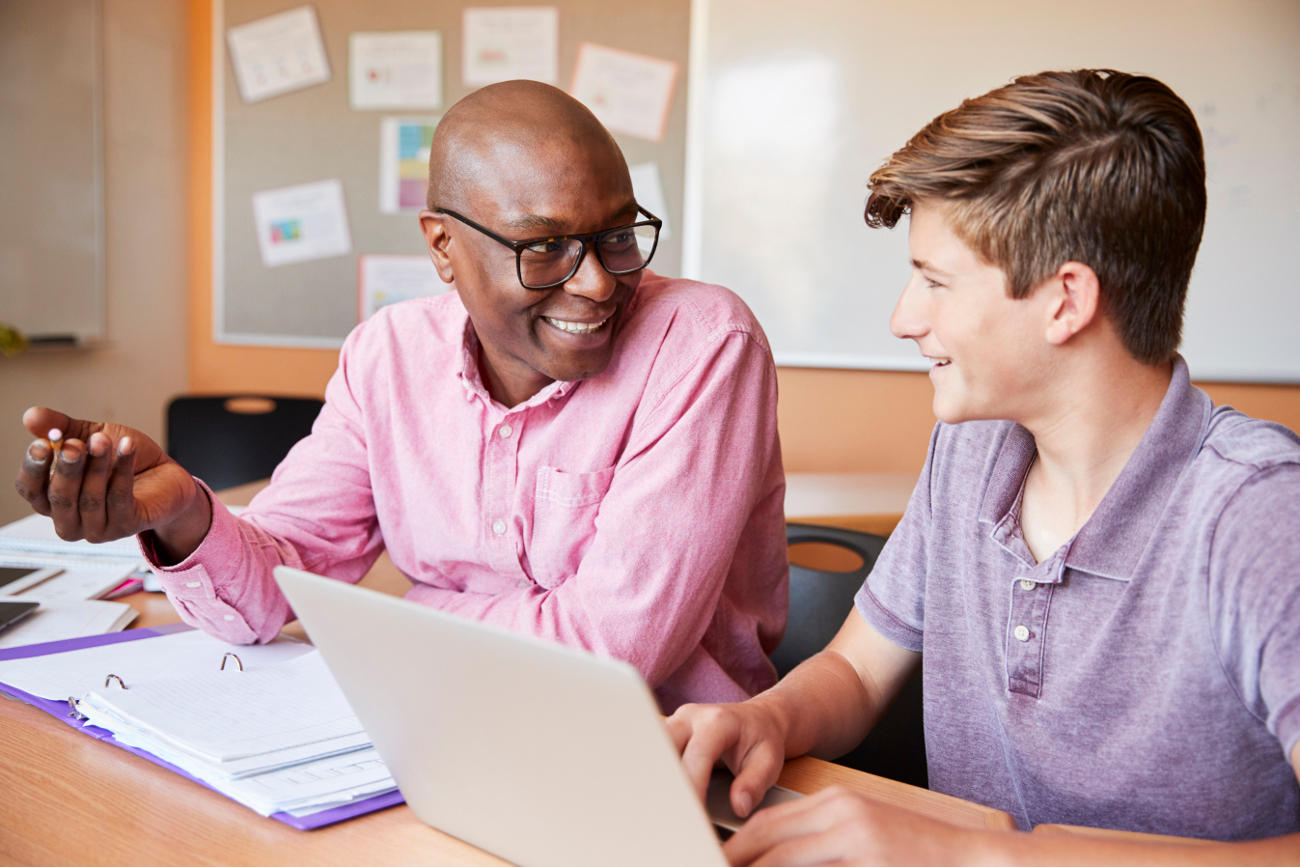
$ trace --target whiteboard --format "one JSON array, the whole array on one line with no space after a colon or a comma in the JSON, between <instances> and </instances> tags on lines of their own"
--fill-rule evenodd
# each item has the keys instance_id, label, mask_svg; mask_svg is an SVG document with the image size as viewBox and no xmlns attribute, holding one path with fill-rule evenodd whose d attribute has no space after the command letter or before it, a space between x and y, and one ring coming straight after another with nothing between
<instances>
[{"instance_id":1,"label":"whiteboard","mask_svg":"<svg viewBox=\"0 0 1300 867\"><path fill-rule=\"evenodd\" d=\"M0 155L0 192L6 202L0 210L0 321L11 324L35 340L82 342L101 336L104 331L103 156L100 0L44 0L40 2L9 2L0 2Z\"/></svg>"},{"instance_id":2,"label":"whiteboard","mask_svg":"<svg viewBox=\"0 0 1300 867\"><path fill-rule=\"evenodd\" d=\"M906 4L861 0L804 0L800 3L694 0L683 265L686 275L730 286L747 300L764 326L782 365L917 370L926 368L911 341L898 341L888 330L889 314L909 274L905 222L893 231L867 229L862 220L867 178L876 167L934 116L1019 75L1051 69L1106 67L1156 76L1180 94L1197 114L1206 146L1209 207L1204 237L1190 287L1182 349L1195 379L1300 383L1300 295L1290 252L1300 245L1300 179L1296 151L1300 131L1300 7L1296 0L1094 0L1085 4L1044 3L1039 0L943 0Z\"/></svg>"}]
</instances>

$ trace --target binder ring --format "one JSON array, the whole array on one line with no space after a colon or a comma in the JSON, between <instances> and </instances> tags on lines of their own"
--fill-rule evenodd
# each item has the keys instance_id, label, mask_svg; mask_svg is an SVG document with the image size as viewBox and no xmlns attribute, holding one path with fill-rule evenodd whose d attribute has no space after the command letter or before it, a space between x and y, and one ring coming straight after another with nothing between
<instances>
[{"instance_id":1,"label":"binder ring","mask_svg":"<svg viewBox=\"0 0 1300 867\"><path fill-rule=\"evenodd\" d=\"M114 680L118 683L119 687L125 690L127 687L123 681L118 675L110 673L105 677L104 686L107 687L110 681Z\"/></svg>"},{"instance_id":2,"label":"binder ring","mask_svg":"<svg viewBox=\"0 0 1300 867\"><path fill-rule=\"evenodd\" d=\"M238 667L237 671L243 671L243 665L238 655L233 652L227 652L223 654L219 670L224 670L226 666L227 658L232 658Z\"/></svg>"},{"instance_id":3,"label":"binder ring","mask_svg":"<svg viewBox=\"0 0 1300 867\"><path fill-rule=\"evenodd\" d=\"M75 697L69 696L67 700L70 711L67 716L82 721L89 719L78 710Z\"/></svg>"}]
</instances>

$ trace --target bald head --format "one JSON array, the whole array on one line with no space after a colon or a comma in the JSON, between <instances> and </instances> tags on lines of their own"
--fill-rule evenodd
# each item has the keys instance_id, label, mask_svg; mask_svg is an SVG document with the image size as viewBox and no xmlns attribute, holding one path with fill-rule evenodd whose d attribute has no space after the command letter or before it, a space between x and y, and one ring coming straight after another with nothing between
<instances>
[{"instance_id":1,"label":"bald head","mask_svg":"<svg viewBox=\"0 0 1300 867\"><path fill-rule=\"evenodd\" d=\"M627 174L626 162L611 135L584 105L560 89L536 81L518 80L494 84L475 91L455 104L440 120L431 143L427 200L429 208L463 209L485 182L498 180L504 172L523 174L553 173L558 167L578 165Z\"/></svg>"}]
</instances>

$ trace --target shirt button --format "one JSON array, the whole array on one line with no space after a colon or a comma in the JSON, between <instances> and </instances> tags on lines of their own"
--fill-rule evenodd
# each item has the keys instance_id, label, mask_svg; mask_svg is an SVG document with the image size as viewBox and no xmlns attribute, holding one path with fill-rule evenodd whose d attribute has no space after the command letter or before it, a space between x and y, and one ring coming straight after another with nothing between
<instances>
[{"instance_id":1,"label":"shirt button","mask_svg":"<svg viewBox=\"0 0 1300 867\"><path fill-rule=\"evenodd\" d=\"M1030 636L1030 631L1025 625L1017 625L1013 631L1014 637L1019 641L1024 642L1029 640Z\"/></svg>"},{"instance_id":2,"label":"shirt button","mask_svg":"<svg viewBox=\"0 0 1300 867\"><path fill-rule=\"evenodd\" d=\"M185 587L193 589L201 586L201 581L190 581L185 583Z\"/></svg>"},{"instance_id":3,"label":"shirt button","mask_svg":"<svg viewBox=\"0 0 1300 867\"><path fill-rule=\"evenodd\" d=\"M513 432L512 426L508 424L502 424L498 429L499 436L503 438L509 438Z\"/></svg>"},{"instance_id":4,"label":"shirt button","mask_svg":"<svg viewBox=\"0 0 1300 867\"><path fill-rule=\"evenodd\" d=\"M492 531L497 535L501 535L505 534L507 529L506 524L503 520L498 519L492 523Z\"/></svg>"},{"instance_id":5,"label":"shirt button","mask_svg":"<svg viewBox=\"0 0 1300 867\"><path fill-rule=\"evenodd\" d=\"M1027 591L1035 589L1036 583L1029 579L1021 578L1018 583L1021 589Z\"/></svg>"},{"instance_id":6,"label":"shirt button","mask_svg":"<svg viewBox=\"0 0 1300 867\"><path fill-rule=\"evenodd\" d=\"M530 587L530 582L526 579L520 579L517 583L517 587L521 589Z\"/></svg>"},{"instance_id":7,"label":"shirt button","mask_svg":"<svg viewBox=\"0 0 1300 867\"><path fill-rule=\"evenodd\" d=\"M222 617L226 621L231 621L235 620L235 615L227 614Z\"/></svg>"}]
</instances>

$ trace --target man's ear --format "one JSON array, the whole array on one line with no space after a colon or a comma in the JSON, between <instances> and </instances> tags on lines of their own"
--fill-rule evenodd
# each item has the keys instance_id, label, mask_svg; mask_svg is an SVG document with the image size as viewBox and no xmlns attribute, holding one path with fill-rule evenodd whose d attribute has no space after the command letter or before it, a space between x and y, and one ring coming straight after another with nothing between
<instances>
[{"instance_id":1,"label":"man's ear","mask_svg":"<svg viewBox=\"0 0 1300 867\"><path fill-rule=\"evenodd\" d=\"M452 238L445 230L446 216L429 210L422 210L419 215L420 224L432 262L441 280L448 283L452 282L454 274L450 255L447 248Z\"/></svg>"},{"instance_id":2,"label":"man's ear","mask_svg":"<svg viewBox=\"0 0 1300 867\"><path fill-rule=\"evenodd\" d=\"M1049 308L1050 316L1045 337L1053 345L1062 345L1087 327L1098 315L1100 301L1098 277L1090 266L1074 261L1067 261L1046 281L1052 294L1052 301Z\"/></svg>"}]
</instances>

